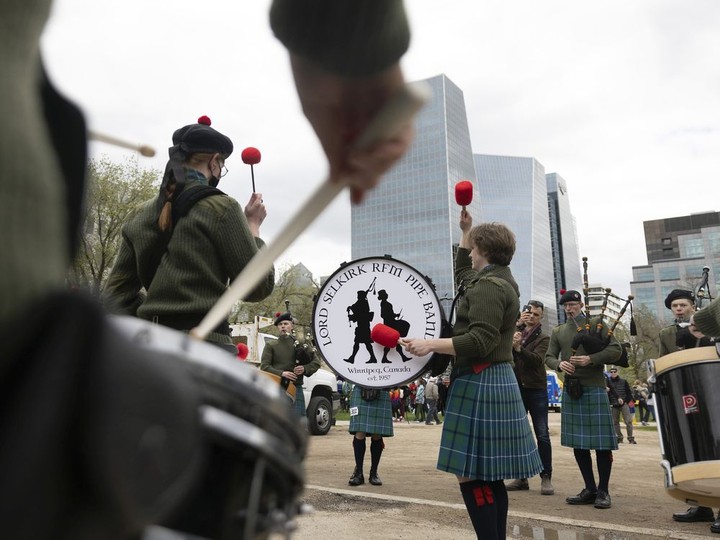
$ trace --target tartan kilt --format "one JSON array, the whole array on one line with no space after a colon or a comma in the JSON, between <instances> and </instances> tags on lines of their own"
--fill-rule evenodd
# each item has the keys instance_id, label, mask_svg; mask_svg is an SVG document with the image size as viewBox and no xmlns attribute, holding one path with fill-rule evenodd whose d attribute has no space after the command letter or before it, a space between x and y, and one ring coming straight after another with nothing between
<instances>
[{"instance_id":1,"label":"tartan kilt","mask_svg":"<svg viewBox=\"0 0 720 540\"><path fill-rule=\"evenodd\" d=\"M387 390L379 390L379 395L377 399L372 401L366 401L362 399L360 387L356 384L351 393L349 406L351 413L349 428L349 433L354 434L358 432L363 432L367 434L378 434L384 437L392 437L394 434L393 430L391 401ZM352 415L352 411L355 406L358 410L358 415Z\"/></svg>"},{"instance_id":2,"label":"tartan kilt","mask_svg":"<svg viewBox=\"0 0 720 540\"><path fill-rule=\"evenodd\" d=\"M515 375L509 363L493 364L479 373L462 376L452 381L446 404L437 468L463 477L488 481L516 478L530 478L543 470L534 436L531 430Z\"/></svg>"},{"instance_id":3,"label":"tartan kilt","mask_svg":"<svg viewBox=\"0 0 720 540\"><path fill-rule=\"evenodd\" d=\"M296 393L294 405L294 409L297 414L302 418L306 418L306 405L304 396L303 387L296 385Z\"/></svg>"},{"instance_id":4,"label":"tartan kilt","mask_svg":"<svg viewBox=\"0 0 720 540\"><path fill-rule=\"evenodd\" d=\"M584 386L582 396L578 399L574 399L564 392L561 399L561 445L569 448L592 450L618 450L618 444L610 409L609 400L605 388Z\"/></svg>"}]
</instances>

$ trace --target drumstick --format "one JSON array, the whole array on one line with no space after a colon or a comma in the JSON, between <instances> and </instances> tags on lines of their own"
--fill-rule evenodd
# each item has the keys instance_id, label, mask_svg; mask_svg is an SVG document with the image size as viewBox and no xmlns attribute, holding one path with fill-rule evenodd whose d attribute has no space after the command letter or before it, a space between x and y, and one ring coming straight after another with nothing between
<instances>
[{"instance_id":1,"label":"drumstick","mask_svg":"<svg viewBox=\"0 0 720 540\"><path fill-rule=\"evenodd\" d=\"M243 298L253 290L270 269L275 261L335 198L347 185L339 181L334 183L327 179L314 192L294 216L277 235L275 240L259 250L203 319L189 334L202 340L227 316L235 302ZM429 89L424 85L414 84L405 86L397 95L393 97L371 122L355 143L358 148L365 148L385 137L396 135L413 117L429 97Z\"/></svg>"},{"instance_id":2,"label":"drumstick","mask_svg":"<svg viewBox=\"0 0 720 540\"><path fill-rule=\"evenodd\" d=\"M155 154L155 150L151 147L147 145L138 145L104 134L92 131L88 131L88 137L91 139L135 151L146 157L153 157Z\"/></svg>"}]
</instances>

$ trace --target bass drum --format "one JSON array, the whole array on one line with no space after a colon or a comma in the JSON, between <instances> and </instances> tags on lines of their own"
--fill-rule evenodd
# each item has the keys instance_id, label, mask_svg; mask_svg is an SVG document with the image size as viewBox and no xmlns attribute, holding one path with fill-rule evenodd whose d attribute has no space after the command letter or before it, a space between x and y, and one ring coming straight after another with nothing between
<instances>
[{"instance_id":1,"label":"bass drum","mask_svg":"<svg viewBox=\"0 0 720 540\"><path fill-rule=\"evenodd\" d=\"M303 489L304 475L302 464L307 449L307 435L285 394L274 380L217 346L197 340L186 334L136 318L124 317L109 317L118 332L140 348L152 353L151 357L170 358L183 365L196 385L200 396L199 415L201 421L204 462L199 480L174 514L145 533L144 540L168 538L172 531L203 538L236 539L266 538L275 533L289 535L300 506L299 496Z\"/></svg>"},{"instance_id":2,"label":"bass drum","mask_svg":"<svg viewBox=\"0 0 720 540\"><path fill-rule=\"evenodd\" d=\"M689 504L716 507L720 506L720 391L720 359L716 347L701 347L673 353L648 362L649 380L652 384L656 418L660 437L662 457L661 465L665 473L665 484L668 494Z\"/></svg>"},{"instance_id":3,"label":"bass drum","mask_svg":"<svg viewBox=\"0 0 720 540\"><path fill-rule=\"evenodd\" d=\"M444 314L431 280L412 267L389 256L359 259L343 265L325 281L315 299L312 323L314 337L319 354L338 376L367 388L391 388L416 379L426 372L432 354L416 357L408 354L402 347L386 348L371 340L371 329L379 323L398 331L403 336L432 339L441 337Z\"/></svg>"}]
</instances>

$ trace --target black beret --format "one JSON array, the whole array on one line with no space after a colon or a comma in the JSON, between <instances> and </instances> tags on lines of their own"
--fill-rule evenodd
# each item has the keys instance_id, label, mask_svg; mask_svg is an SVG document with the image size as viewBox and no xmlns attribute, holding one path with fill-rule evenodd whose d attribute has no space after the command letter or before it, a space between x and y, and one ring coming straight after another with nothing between
<instances>
[{"instance_id":1,"label":"black beret","mask_svg":"<svg viewBox=\"0 0 720 540\"><path fill-rule=\"evenodd\" d=\"M578 291L572 290L566 290L560 298L559 303L561 306L567 302L581 302L581 295Z\"/></svg>"},{"instance_id":2,"label":"black beret","mask_svg":"<svg viewBox=\"0 0 720 540\"><path fill-rule=\"evenodd\" d=\"M293 318L290 312L286 312L279 315L275 318L274 325L278 326L277 325L284 321L288 321L293 322Z\"/></svg>"},{"instance_id":3,"label":"black beret","mask_svg":"<svg viewBox=\"0 0 720 540\"><path fill-rule=\"evenodd\" d=\"M693 292L689 290L675 289L670 292L666 298L664 303L667 309L671 309L671 305L672 301L679 299L688 299L692 303L696 300Z\"/></svg>"},{"instance_id":4,"label":"black beret","mask_svg":"<svg viewBox=\"0 0 720 540\"><path fill-rule=\"evenodd\" d=\"M175 131L172 138L174 146L179 146L184 152L187 155L195 153L221 153L226 159L233 151L233 143L229 138L211 127L211 122L208 117L203 116L198 119L198 123L184 126Z\"/></svg>"}]
</instances>

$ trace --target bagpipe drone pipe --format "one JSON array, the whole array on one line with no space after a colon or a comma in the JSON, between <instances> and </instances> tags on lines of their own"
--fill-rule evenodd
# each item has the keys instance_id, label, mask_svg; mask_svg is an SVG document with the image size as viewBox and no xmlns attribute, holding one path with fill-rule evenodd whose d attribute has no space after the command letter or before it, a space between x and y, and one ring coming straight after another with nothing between
<instances>
[{"instance_id":1,"label":"bagpipe drone pipe","mask_svg":"<svg viewBox=\"0 0 720 540\"><path fill-rule=\"evenodd\" d=\"M633 294L624 299L613 293L611 288L605 288L602 294L602 303L599 316L592 318L590 314L590 298L601 296L590 294L587 270L588 266L587 257L583 257L583 289L586 313L584 324L580 324L572 318L577 327L577 333L573 338L571 346L572 350L576 351L581 348L588 354L593 354L604 350L611 342L617 328L629 307L632 313L632 306ZM604 333L606 313L608 309L608 302L611 297L624 303L616 317L607 327L607 331ZM613 364L623 367L629 367L627 348L622 346L622 352L620 357ZM634 322L631 315L630 330L631 335L635 335Z\"/></svg>"}]
</instances>

